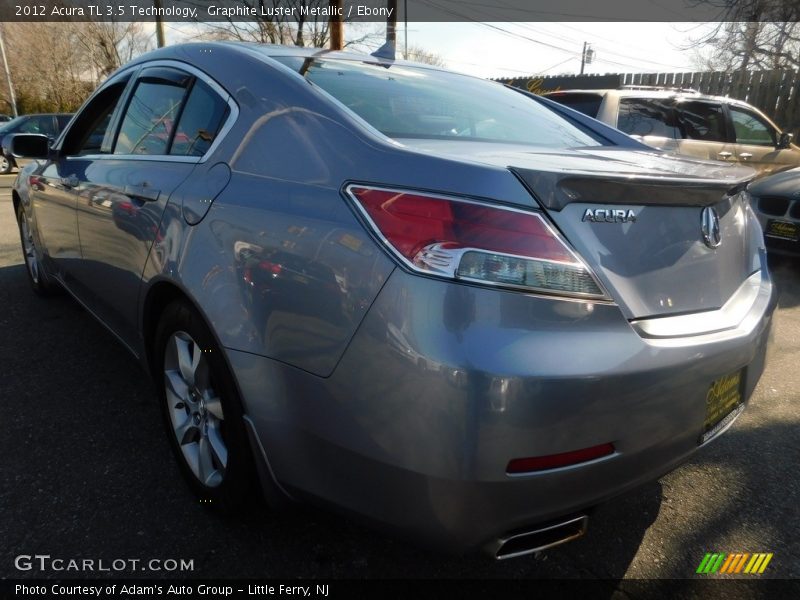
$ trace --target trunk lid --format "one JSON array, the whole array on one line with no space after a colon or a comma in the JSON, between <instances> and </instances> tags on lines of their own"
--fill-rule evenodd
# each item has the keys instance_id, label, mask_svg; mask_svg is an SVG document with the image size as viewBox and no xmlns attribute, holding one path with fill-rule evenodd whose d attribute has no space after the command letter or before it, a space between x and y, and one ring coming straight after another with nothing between
<instances>
[{"instance_id":1,"label":"trunk lid","mask_svg":"<svg viewBox=\"0 0 800 600\"><path fill-rule=\"evenodd\" d=\"M595 273L630 320L719 309L752 273L762 268L759 247L763 245L761 233L743 190L755 173L752 169L725 163L703 161L659 153L604 147L554 150L507 145L423 140L410 144L422 150L461 157L466 160L506 167L515 174ZM716 246L713 231L703 229L705 210L706 228L713 226L713 213L719 220L719 242Z\"/></svg>"}]
</instances>

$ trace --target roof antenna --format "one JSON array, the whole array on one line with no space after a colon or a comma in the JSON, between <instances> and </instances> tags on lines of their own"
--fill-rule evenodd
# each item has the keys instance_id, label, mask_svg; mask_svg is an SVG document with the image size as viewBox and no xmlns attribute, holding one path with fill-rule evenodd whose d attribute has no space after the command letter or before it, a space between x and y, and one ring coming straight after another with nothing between
<instances>
[{"instance_id":1,"label":"roof antenna","mask_svg":"<svg viewBox=\"0 0 800 600\"><path fill-rule=\"evenodd\" d=\"M394 41L388 41L375 51L370 55L378 58L387 59L392 61L396 60L396 49Z\"/></svg>"}]
</instances>

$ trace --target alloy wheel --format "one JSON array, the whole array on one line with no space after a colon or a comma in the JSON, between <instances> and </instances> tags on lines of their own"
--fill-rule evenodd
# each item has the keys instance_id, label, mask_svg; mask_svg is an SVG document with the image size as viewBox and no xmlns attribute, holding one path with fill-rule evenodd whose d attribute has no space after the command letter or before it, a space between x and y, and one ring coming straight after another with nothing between
<instances>
[{"instance_id":1,"label":"alloy wheel","mask_svg":"<svg viewBox=\"0 0 800 600\"><path fill-rule=\"evenodd\" d=\"M223 481L228 461L228 449L223 435L225 424L221 400L218 394L213 388L208 361L202 349L189 334L183 331L178 331L171 334L167 342L164 357L164 379L168 412L173 431L186 463L199 482L210 488L218 487Z\"/></svg>"},{"instance_id":2,"label":"alloy wheel","mask_svg":"<svg viewBox=\"0 0 800 600\"><path fill-rule=\"evenodd\" d=\"M20 227L23 250L26 264L31 278L35 284L39 284L39 266L36 248L32 233L28 223L27 217L22 210L20 218Z\"/></svg>"}]
</instances>

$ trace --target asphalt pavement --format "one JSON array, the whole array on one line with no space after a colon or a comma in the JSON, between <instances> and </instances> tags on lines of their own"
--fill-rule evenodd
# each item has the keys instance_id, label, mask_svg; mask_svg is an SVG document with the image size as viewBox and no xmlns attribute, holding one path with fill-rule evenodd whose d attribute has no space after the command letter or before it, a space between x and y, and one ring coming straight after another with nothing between
<instances>
[{"instance_id":1,"label":"asphalt pavement","mask_svg":"<svg viewBox=\"0 0 800 600\"><path fill-rule=\"evenodd\" d=\"M770 261L781 297L774 323L775 338L766 371L747 410L727 434L671 474L600 507L592 517L586 537L535 556L494 563L482 556L444 557L382 534L323 509L308 506L277 515L258 505L247 514L223 518L209 511L190 495L171 456L151 386L135 362L104 328L66 296L43 300L30 292L8 189L14 176L0 176L0 422L3 426L0 436L0 578L44 575L36 570L20 571L14 565L18 555L46 554L67 559L160 559L193 560L193 571L168 573L171 577L348 578L694 578L697 566L706 552L772 552L774 556L762 578L800 578L800 496L798 427L800 423L800 261L786 259ZM157 576L164 573L125 568L119 576ZM75 576L79 574L48 572L44 576Z\"/></svg>"}]
</instances>

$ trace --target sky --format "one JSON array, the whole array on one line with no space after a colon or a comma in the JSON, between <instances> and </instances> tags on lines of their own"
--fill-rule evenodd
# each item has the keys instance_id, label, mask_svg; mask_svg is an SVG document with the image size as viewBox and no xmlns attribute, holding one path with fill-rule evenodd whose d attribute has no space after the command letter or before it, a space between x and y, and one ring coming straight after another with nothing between
<instances>
[{"instance_id":1,"label":"sky","mask_svg":"<svg viewBox=\"0 0 800 600\"><path fill-rule=\"evenodd\" d=\"M699 38L711 26L701 23L611 23L583 22L487 23L469 22L447 23L408 23L407 44L438 54L452 70L488 78L539 75L579 74L583 43L588 42L594 51L593 63L585 66L585 73L666 72L698 70L692 51L686 49L693 39ZM383 30L380 24L366 24L345 30L345 40L365 34L365 28L376 33L375 38L359 49L369 51L380 46ZM167 30L167 43L177 43L189 36L188 30L172 25ZM402 51L406 37L403 23L398 23L398 48Z\"/></svg>"}]
</instances>

